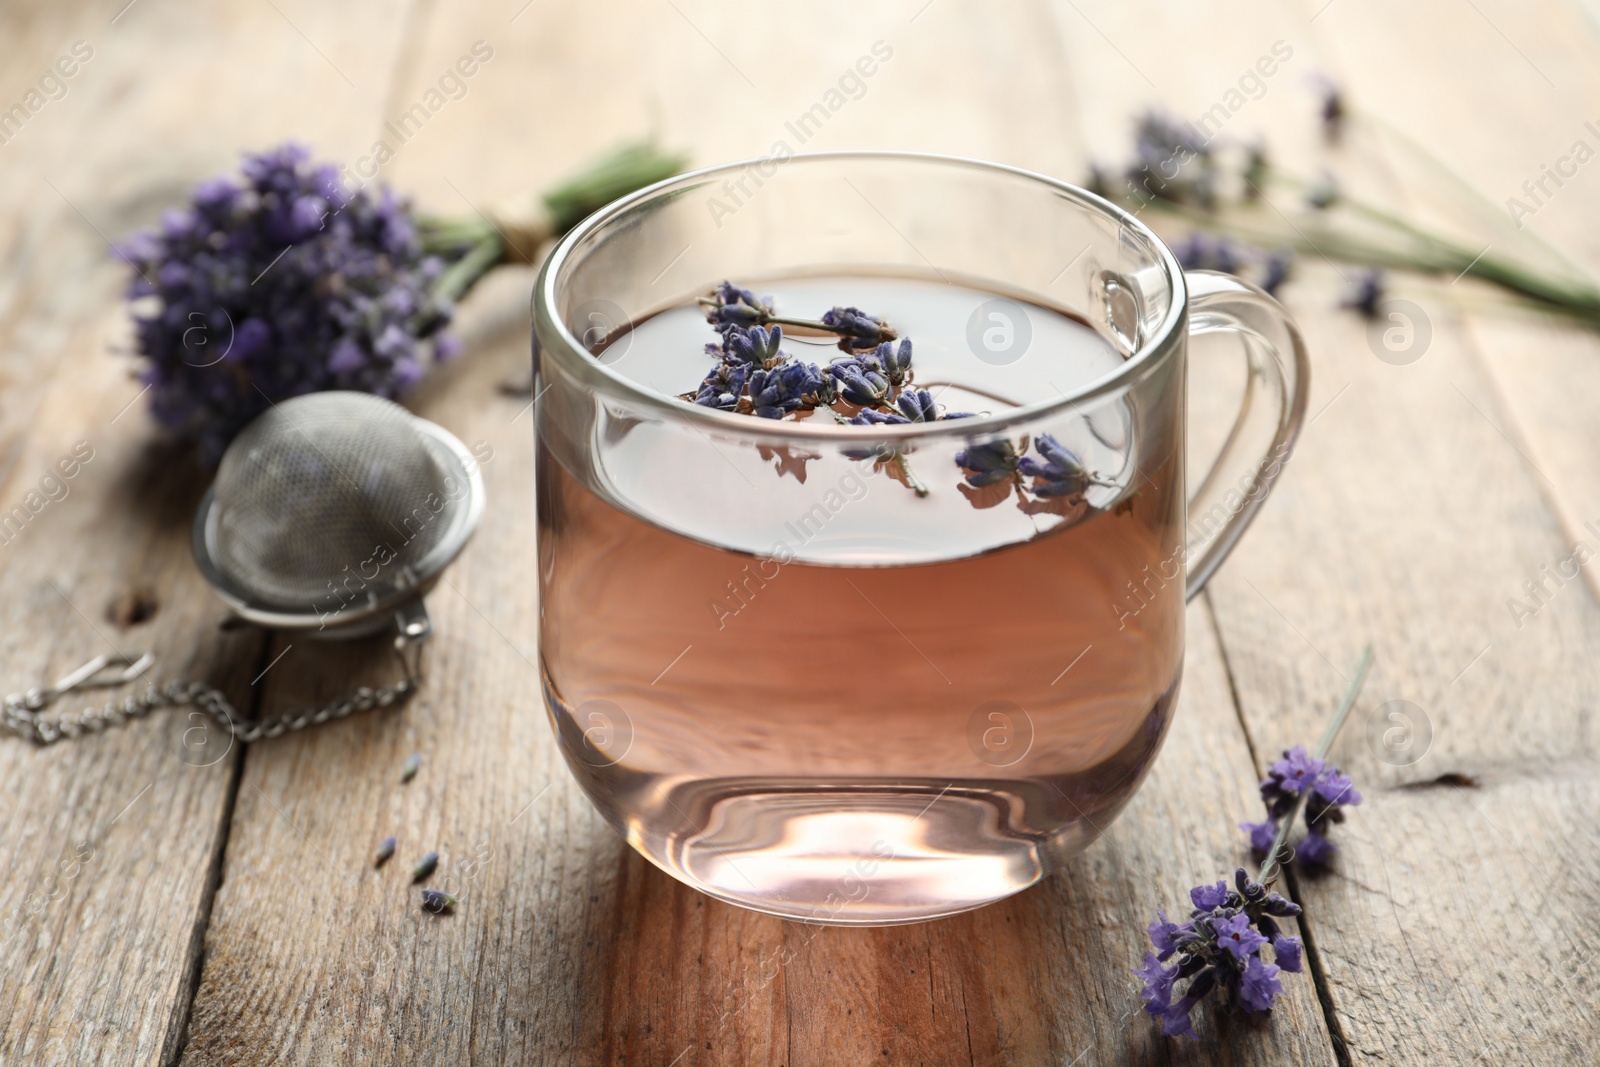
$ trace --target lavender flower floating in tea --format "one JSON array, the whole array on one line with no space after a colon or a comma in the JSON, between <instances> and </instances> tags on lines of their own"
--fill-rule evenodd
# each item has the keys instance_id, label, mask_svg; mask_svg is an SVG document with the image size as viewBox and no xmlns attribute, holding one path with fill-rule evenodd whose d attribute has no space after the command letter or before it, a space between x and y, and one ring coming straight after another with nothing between
<instances>
[{"instance_id":1,"label":"lavender flower floating in tea","mask_svg":"<svg viewBox=\"0 0 1600 1067\"><path fill-rule=\"evenodd\" d=\"M943 421L970 417L972 413L942 411L929 391L914 388L912 367L913 345L910 337L900 338L890 324L855 307L833 307L816 320L779 316L771 297L760 297L750 290L725 280L699 302L722 341L706 345L706 354L718 361L694 392L682 394L679 398L706 407L765 418L805 417L822 410L841 424L888 425ZM843 355L824 367L797 359L781 349L784 326L836 336ZM923 497L929 490L912 471L905 450L880 448L849 454L858 459L875 459L878 467L892 467L894 476Z\"/></svg>"}]
</instances>

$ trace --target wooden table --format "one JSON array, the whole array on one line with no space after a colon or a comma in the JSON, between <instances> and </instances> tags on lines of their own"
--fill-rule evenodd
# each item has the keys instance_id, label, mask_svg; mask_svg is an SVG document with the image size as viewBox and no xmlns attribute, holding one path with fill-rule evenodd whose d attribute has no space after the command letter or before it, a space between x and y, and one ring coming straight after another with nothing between
<instances>
[{"instance_id":1,"label":"wooden table","mask_svg":"<svg viewBox=\"0 0 1600 1067\"><path fill-rule=\"evenodd\" d=\"M0 1064L618 1063L625 1064L1592 1063L1600 1052L1600 875L1595 576L1548 583L1537 614L1518 618L1507 602L1599 535L1600 337L1517 310L1472 281L1398 281L1432 324L1424 357L1401 367L1375 359L1333 267L1310 256L1285 292L1314 353L1313 415L1283 484L1223 573L1191 608L1187 674L1176 722L1154 774L1105 839L1041 885L997 905L937 924L857 931L792 925L713 902L654 870L599 820L565 771L537 702L527 298L532 271L507 269L462 308L468 354L421 389L415 408L494 454L484 471L492 504L477 538L430 602L438 626L424 695L407 707L244 748L212 733L196 757L196 722L180 711L51 750L0 742ZM1313 72L1430 147L1497 205L1581 139L1599 147L1600 9L1578 0L1221 0L1192 4L1090 0L984 5L971 0L722 5L703 0L381 2L85 3L15 4L0 14L6 107L82 40L93 54L0 152L0 503L9 510L79 441L93 453L68 488L0 547L0 673L7 692L44 682L100 651L155 649L159 675L204 677L259 714L275 714L393 674L382 648L340 649L217 625L224 613L191 564L186 530L205 477L157 438L130 373L123 269L106 248L248 149L293 136L349 163L480 39L494 56L383 171L427 207L459 213L548 183L597 150L651 129L704 162L762 154L878 40L894 54L804 147L925 149L994 159L1072 178L1125 151L1131 115L1152 102L1196 118L1281 40L1294 54L1228 122L1228 135L1262 132L1289 162L1314 156ZM1279 748L1316 737L1366 641L1378 667L1335 754L1367 796L1336 836L1344 851L1327 876L1294 880L1310 962L1270 1017L1198 1014L1200 1043L1164 1040L1141 1012L1133 977L1151 914L1247 858L1235 821L1256 815L1255 782ZM1434 220L1455 194L1391 145L1354 136L1338 162L1345 182ZM1587 164L1525 222L1583 263L1600 263L1600 163ZM1433 736L1419 763L1392 766L1371 741L1389 700L1411 700ZM455 916L420 913L403 869L429 845L462 887ZM403 845L389 869L371 870L374 843L393 832ZM409 786L396 780L409 752L426 760Z\"/></svg>"}]
</instances>

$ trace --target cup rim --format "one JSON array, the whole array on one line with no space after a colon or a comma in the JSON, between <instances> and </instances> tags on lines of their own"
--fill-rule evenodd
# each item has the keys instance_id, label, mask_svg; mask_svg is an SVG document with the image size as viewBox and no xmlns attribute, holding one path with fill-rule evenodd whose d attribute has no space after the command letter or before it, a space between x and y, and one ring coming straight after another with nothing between
<instances>
[{"instance_id":1,"label":"cup rim","mask_svg":"<svg viewBox=\"0 0 1600 1067\"><path fill-rule=\"evenodd\" d=\"M771 161L773 157L758 157L696 169L659 181L620 198L590 215L566 234L546 258L535 284L532 303L533 328L537 349L555 348L551 355L590 386L649 410L683 418L698 430L715 429L772 440L843 441L967 438L1043 419L1099 399L1128 386L1160 365L1163 356L1177 349L1168 342L1183 319L1187 306L1187 289L1182 268L1167 245L1137 217L1089 190L1029 169L950 154L875 150L841 150L790 155L779 162L780 167L813 162L864 160L951 166L1028 179L1110 217L1148 241L1155 251L1172 296L1160 326L1118 368L1047 400L956 420L862 426L763 419L689 403L645 387L594 358L554 312L556 280L573 249L591 233L641 203ZM559 344L551 347L541 342L541 333L552 333Z\"/></svg>"}]
</instances>

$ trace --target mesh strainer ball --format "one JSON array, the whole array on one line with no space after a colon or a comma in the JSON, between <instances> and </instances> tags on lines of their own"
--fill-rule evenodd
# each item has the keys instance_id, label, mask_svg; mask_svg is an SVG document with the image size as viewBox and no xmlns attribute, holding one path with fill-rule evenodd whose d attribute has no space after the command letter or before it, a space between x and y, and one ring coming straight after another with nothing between
<instances>
[{"instance_id":1,"label":"mesh strainer ball","mask_svg":"<svg viewBox=\"0 0 1600 1067\"><path fill-rule=\"evenodd\" d=\"M194 545L197 563L223 599L244 619L276 628L314 628L340 637L368 622L367 630L381 627L389 615L427 590L467 541L482 511L483 491L475 460L455 436L386 399L358 392L322 392L279 402L252 422L229 446L196 517Z\"/></svg>"}]
</instances>

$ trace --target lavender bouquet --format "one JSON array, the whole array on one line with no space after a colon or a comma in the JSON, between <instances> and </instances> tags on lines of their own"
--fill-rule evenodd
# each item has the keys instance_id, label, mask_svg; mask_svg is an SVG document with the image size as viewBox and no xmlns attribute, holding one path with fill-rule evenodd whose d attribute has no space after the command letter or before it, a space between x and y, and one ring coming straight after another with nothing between
<instances>
[{"instance_id":1,"label":"lavender bouquet","mask_svg":"<svg viewBox=\"0 0 1600 1067\"><path fill-rule=\"evenodd\" d=\"M116 250L136 271L127 293L133 304L136 345L155 418L173 437L196 444L203 462L214 463L235 434L272 403L305 393L334 389L358 390L396 399L421 380L430 365L455 354L459 343L446 331L457 302L497 264L533 262L538 247L616 197L678 172L684 160L643 143L625 146L513 211L451 219L427 216L385 186L350 188L336 165L312 162L307 148L292 143L243 158L240 175L208 179L197 186L186 208L166 212L157 228L134 235Z\"/></svg>"}]
</instances>

